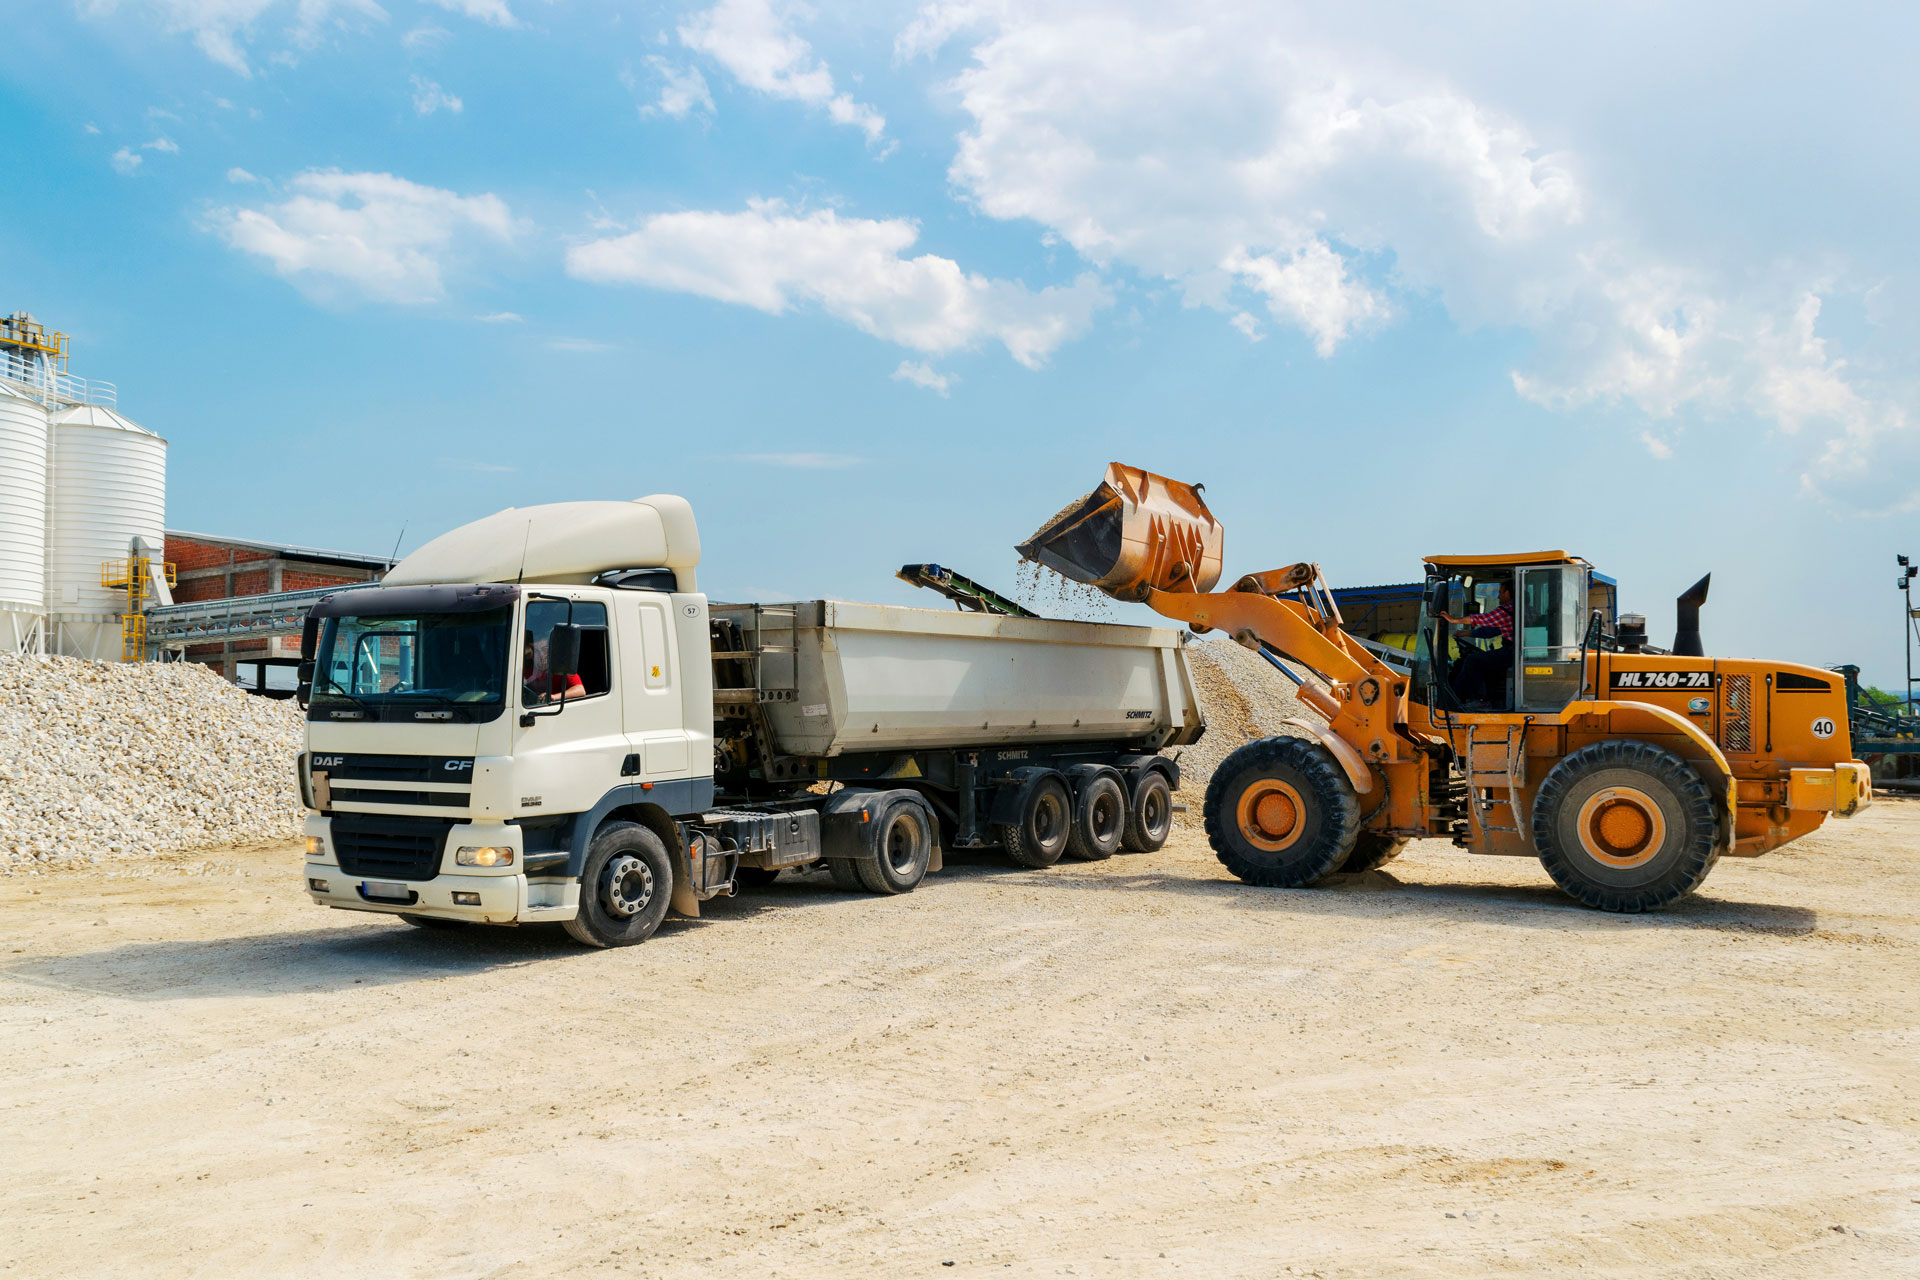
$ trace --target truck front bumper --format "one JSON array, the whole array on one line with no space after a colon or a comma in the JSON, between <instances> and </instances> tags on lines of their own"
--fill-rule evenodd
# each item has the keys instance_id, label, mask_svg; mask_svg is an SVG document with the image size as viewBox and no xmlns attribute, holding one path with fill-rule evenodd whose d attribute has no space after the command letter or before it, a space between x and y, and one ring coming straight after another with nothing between
<instances>
[{"instance_id":1,"label":"truck front bumper","mask_svg":"<svg viewBox=\"0 0 1920 1280\"><path fill-rule=\"evenodd\" d=\"M1830 812L1839 817L1851 817L1871 805L1871 776L1867 765L1858 761L1847 761L1828 769L1791 769L1789 777L1787 802L1789 810L1810 810Z\"/></svg>"}]
</instances>

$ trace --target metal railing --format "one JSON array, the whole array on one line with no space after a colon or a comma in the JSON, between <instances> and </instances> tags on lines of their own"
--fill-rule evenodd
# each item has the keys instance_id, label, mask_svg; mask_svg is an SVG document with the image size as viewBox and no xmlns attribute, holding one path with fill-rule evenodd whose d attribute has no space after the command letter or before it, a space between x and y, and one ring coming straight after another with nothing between
<instances>
[{"instance_id":1,"label":"metal railing","mask_svg":"<svg viewBox=\"0 0 1920 1280\"><path fill-rule=\"evenodd\" d=\"M87 379L52 369L43 360L26 358L13 350L0 350L0 379L50 405L92 404L112 408L117 407L117 386L111 382Z\"/></svg>"}]
</instances>

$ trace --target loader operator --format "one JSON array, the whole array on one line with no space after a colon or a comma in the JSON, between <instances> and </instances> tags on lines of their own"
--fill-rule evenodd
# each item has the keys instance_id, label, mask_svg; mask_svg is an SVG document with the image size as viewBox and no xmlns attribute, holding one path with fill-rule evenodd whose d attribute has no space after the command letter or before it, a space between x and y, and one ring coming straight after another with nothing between
<instances>
[{"instance_id":1,"label":"loader operator","mask_svg":"<svg viewBox=\"0 0 1920 1280\"><path fill-rule=\"evenodd\" d=\"M1493 610L1456 619L1444 612L1437 614L1442 621L1467 628L1467 637L1485 640L1500 639L1502 648L1493 649L1471 644L1461 645L1459 660L1454 665L1450 682L1453 692L1462 703L1479 702L1496 705L1504 703L1504 677L1511 662L1514 638L1512 589L1508 583L1500 583L1497 607Z\"/></svg>"}]
</instances>

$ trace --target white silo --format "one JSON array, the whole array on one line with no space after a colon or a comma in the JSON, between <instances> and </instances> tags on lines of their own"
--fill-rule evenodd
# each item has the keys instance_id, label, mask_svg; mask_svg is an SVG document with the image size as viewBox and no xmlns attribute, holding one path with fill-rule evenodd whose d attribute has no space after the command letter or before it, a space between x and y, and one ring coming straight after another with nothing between
<instances>
[{"instance_id":1,"label":"white silo","mask_svg":"<svg viewBox=\"0 0 1920 1280\"><path fill-rule=\"evenodd\" d=\"M126 609L125 589L101 587L101 563L127 560L136 536L157 548L164 544L166 440L101 405L84 404L53 412L48 564L46 587L50 649L74 657L111 661L121 657L121 622Z\"/></svg>"},{"instance_id":2,"label":"white silo","mask_svg":"<svg viewBox=\"0 0 1920 1280\"><path fill-rule=\"evenodd\" d=\"M0 381L0 653L38 650L41 646L41 624L45 610L47 472L49 456L49 415L43 404Z\"/></svg>"}]
</instances>

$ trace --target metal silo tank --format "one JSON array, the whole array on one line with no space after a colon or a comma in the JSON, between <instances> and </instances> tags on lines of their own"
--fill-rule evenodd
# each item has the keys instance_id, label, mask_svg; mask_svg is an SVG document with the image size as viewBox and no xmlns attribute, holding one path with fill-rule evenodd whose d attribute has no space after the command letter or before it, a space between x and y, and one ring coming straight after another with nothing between
<instances>
[{"instance_id":1,"label":"metal silo tank","mask_svg":"<svg viewBox=\"0 0 1920 1280\"><path fill-rule=\"evenodd\" d=\"M41 403L0 384L0 652L16 652L39 647L39 627L46 610L46 519L50 417Z\"/></svg>"},{"instance_id":2,"label":"metal silo tank","mask_svg":"<svg viewBox=\"0 0 1920 1280\"><path fill-rule=\"evenodd\" d=\"M126 609L126 590L101 586L101 563L128 559L134 537L145 537L155 548L164 544L166 441L108 408L84 405L55 412L51 418L52 452L47 600L50 648L69 656L110 661L121 657L121 621Z\"/></svg>"}]
</instances>

